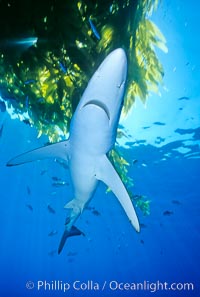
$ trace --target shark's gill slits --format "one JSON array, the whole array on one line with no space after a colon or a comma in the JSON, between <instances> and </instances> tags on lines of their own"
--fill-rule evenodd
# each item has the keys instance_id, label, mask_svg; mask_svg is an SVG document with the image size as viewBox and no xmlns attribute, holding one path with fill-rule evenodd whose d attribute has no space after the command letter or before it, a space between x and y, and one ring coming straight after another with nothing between
<instances>
[{"instance_id":1,"label":"shark's gill slits","mask_svg":"<svg viewBox=\"0 0 200 297\"><path fill-rule=\"evenodd\" d=\"M110 120L110 113L107 106L102 102L98 100L92 100L88 102L83 106L83 108L89 105L93 105L97 106L103 110L106 114L109 120Z\"/></svg>"}]
</instances>

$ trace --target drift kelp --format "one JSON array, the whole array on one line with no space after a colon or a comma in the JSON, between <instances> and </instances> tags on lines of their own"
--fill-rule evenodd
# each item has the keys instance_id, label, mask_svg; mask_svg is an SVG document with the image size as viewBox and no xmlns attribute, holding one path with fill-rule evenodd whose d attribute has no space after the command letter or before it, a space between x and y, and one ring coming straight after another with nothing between
<instances>
[{"instance_id":1,"label":"drift kelp","mask_svg":"<svg viewBox=\"0 0 200 297\"><path fill-rule=\"evenodd\" d=\"M148 19L158 4L158 0L112 1L98 1L94 3L88 0L82 1L55 0L37 1L16 1L8 5L6 0L0 2L0 20L2 27L0 46L0 95L7 105L7 109L21 120L37 128L38 136L47 135L51 143L59 140L68 133L70 120L91 75L109 52L118 47L124 47L128 56L129 68L127 89L123 111L124 116L128 113L138 96L145 103L150 91L158 92L158 87L163 77L163 69L155 53L154 45L166 51L165 40L158 28ZM117 165L125 181L126 165L114 152L112 159ZM130 180L127 176L127 184L131 185Z\"/></svg>"}]
</instances>

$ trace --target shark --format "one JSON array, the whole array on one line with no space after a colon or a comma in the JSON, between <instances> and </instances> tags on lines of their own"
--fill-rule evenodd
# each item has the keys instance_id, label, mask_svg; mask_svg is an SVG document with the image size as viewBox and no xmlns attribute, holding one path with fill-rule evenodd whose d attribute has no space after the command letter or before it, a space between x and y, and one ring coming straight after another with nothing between
<instances>
[{"instance_id":1,"label":"shark","mask_svg":"<svg viewBox=\"0 0 200 297\"><path fill-rule=\"evenodd\" d=\"M117 198L130 222L137 232L141 231L137 215L128 193L120 177L108 158L108 154L115 144L118 125L123 105L127 78L127 56L123 48L117 48L110 53L102 62L91 78L79 102L71 120L68 139L29 151L13 158L7 163L7 166L13 166L47 158L61 159L67 162L73 189L73 199L63 207L70 210L65 223L65 228L58 249L58 254L60 254L68 237L78 235L85 234L75 226L75 223L84 210L88 205L93 197L99 183L102 182L108 186Z\"/></svg>"}]
</instances>

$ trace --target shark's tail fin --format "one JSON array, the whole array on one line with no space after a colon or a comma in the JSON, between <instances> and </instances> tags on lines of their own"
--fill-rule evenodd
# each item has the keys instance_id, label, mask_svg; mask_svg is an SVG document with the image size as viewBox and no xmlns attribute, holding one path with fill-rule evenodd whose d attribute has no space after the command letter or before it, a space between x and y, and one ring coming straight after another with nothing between
<instances>
[{"instance_id":1,"label":"shark's tail fin","mask_svg":"<svg viewBox=\"0 0 200 297\"><path fill-rule=\"evenodd\" d=\"M58 254L60 254L63 248L68 237L79 235L81 235L81 234L85 236L84 233L74 226L72 226L69 232L67 229L66 229L63 234L60 242L58 250Z\"/></svg>"}]
</instances>

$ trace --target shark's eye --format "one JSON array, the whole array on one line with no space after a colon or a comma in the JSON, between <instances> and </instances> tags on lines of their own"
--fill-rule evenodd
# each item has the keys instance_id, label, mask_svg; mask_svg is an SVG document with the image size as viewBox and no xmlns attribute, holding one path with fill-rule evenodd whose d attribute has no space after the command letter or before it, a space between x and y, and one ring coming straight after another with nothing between
<instances>
[{"instance_id":1,"label":"shark's eye","mask_svg":"<svg viewBox=\"0 0 200 297\"><path fill-rule=\"evenodd\" d=\"M106 114L109 120L110 120L110 115L109 110L106 105L102 102L98 100L94 100L96 99L92 100L86 103L83 107L83 108L89 105L93 105L97 106L103 110Z\"/></svg>"}]
</instances>

